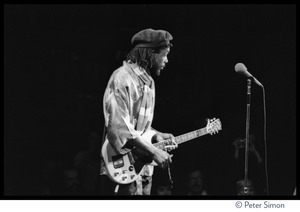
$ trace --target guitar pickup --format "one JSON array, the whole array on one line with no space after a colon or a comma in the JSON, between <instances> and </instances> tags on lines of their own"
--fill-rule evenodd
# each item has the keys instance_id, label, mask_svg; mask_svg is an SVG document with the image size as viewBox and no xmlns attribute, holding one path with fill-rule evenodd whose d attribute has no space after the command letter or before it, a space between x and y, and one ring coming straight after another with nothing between
<instances>
[{"instance_id":1,"label":"guitar pickup","mask_svg":"<svg viewBox=\"0 0 300 212\"><path fill-rule=\"evenodd\" d=\"M112 156L113 164L114 168L120 168L124 166L124 163L122 155L114 155L116 156Z\"/></svg>"}]
</instances>

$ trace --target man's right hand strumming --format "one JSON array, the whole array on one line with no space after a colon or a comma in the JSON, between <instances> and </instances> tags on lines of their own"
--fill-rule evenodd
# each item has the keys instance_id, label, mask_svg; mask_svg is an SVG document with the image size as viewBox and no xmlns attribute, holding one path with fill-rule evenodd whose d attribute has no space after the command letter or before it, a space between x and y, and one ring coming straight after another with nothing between
<instances>
[{"instance_id":1,"label":"man's right hand strumming","mask_svg":"<svg viewBox=\"0 0 300 212\"><path fill-rule=\"evenodd\" d=\"M152 156L152 158L157 165L162 168L163 168L167 167L168 163L171 163L172 161L171 157L174 155L170 155L168 152L155 147L154 145L149 142L144 142L137 138L138 139L133 139L129 141L131 144L140 149L141 149L147 153Z\"/></svg>"}]
</instances>

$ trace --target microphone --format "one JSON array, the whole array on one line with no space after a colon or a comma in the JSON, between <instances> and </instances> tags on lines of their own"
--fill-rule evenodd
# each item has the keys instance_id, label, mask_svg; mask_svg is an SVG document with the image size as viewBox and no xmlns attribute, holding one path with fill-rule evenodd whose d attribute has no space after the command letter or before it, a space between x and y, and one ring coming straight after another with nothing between
<instances>
[{"instance_id":1,"label":"microphone","mask_svg":"<svg viewBox=\"0 0 300 212\"><path fill-rule=\"evenodd\" d=\"M235 70L236 72L244 75L248 78L252 78L256 84L262 87L264 86L254 77L248 72L246 66L242 63L237 63L235 66Z\"/></svg>"}]
</instances>

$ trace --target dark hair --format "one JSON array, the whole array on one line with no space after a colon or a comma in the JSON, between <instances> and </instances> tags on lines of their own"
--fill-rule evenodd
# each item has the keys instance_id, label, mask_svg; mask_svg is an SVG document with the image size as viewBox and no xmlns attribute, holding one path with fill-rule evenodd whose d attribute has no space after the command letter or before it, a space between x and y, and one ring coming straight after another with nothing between
<instances>
[{"instance_id":1,"label":"dark hair","mask_svg":"<svg viewBox=\"0 0 300 212\"><path fill-rule=\"evenodd\" d=\"M126 60L129 61L129 60L143 68L148 72L153 65L152 58L155 53L158 53L163 49L170 47L170 45L162 45L164 46L154 47L156 48L138 47L134 47L129 53Z\"/></svg>"}]
</instances>

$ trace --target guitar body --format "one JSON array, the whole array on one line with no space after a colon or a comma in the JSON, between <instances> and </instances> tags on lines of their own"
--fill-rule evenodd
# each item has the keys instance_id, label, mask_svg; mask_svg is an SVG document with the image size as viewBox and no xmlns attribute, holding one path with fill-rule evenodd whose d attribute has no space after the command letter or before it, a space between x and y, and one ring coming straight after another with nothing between
<instances>
[{"instance_id":1,"label":"guitar body","mask_svg":"<svg viewBox=\"0 0 300 212\"><path fill-rule=\"evenodd\" d=\"M141 171L146 164L150 164L157 165L149 156L140 150L136 148L134 148L130 151L124 154L121 154L115 150L107 139L103 143L101 151L102 155L107 171L107 176L113 181L119 184L128 184L134 182L138 177ZM179 144L193 139L207 134L213 134L219 130L221 130L221 123L219 119L208 120L207 127L193 131L179 136L175 137L175 143ZM164 146L170 145L171 141L169 139L164 141L153 144L156 147L164 150Z\"/></svg>"},{"instance_id":2,"label":"guitar body","mask_svg":"<svg viewBox=\"0 0 300 212\"><path fill-rule=\"evenodd\" d=\"M149 164L153 160L146 156L135 149L127 153L123 154L118 153L111 145L107 138L102 147L102 155L107 171L107 176L113 181L120 184L128 184L134 182L138 177L141 171L145 164Z\"/></svg>"}]
</instances>

